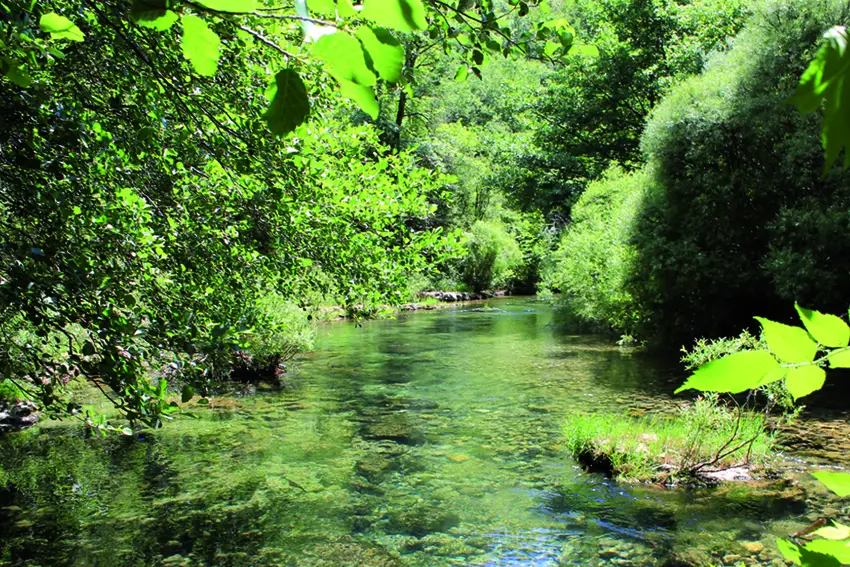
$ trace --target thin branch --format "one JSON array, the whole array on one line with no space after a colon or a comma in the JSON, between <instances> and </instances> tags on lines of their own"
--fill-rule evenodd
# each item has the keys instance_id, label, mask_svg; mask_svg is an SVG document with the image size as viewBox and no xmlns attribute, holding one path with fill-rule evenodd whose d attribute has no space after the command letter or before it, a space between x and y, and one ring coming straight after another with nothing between
<instances>
[{"instance_id":1,"label":"thin branch","mask_svg":"<svg viewBox=\"0 0 850 567\"><path fill-rule=\"evenodd\" d=\"M236 26L267 46L275 50L287 58L287 65L290 58L298 60L297 56L286 51L277 44L264 36L259 32L241 24Z\"/></svg>"}]
</instances>

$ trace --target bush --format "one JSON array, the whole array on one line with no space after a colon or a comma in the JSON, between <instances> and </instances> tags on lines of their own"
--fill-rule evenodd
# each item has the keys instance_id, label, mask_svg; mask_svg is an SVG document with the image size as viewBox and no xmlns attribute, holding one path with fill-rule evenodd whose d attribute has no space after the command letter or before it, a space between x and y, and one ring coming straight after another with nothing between
<instances>
[{"instance_id":1,"label":"bush","mask_svg":"<svg viewBox=\"0 0 850 567\"><path fill-rule=\"evenodd\" d=\"M590 184L573 209L573 221L561 237L551 269L544 275L543 283L545 287L562 291L562 306L584 322L590 322L600 327L625 332L634 332L646 317L629 289L630 279L637 253L631 242L633 228L651 177L645 171L627 175L621 168L613 168L606 173L604 179Z\"/></svg>"},{"instance_id":2,"label":"bush","mask_svg":"<svg viewBox=\"0 0 850 567\"><path fill-rule=\"evenodd\" d=\"M653 313L654 330L664 339L687 340L700 335L716 336L738 331L756 313L766 316L779 315L790 300L837 310L846 302L844 293L850 284L850 173L835 169L822 176L824 161L820 135L820 117L802 114L783 101L792 93L824 30L846 19L840 1L824 0L815 2L774 2L764 5L751 25L737 37L731 50L713 59L705 73L678 86L654 111L641 142L653 177L635 233L635 298L643 310Z\"/></svg>"},{"instance_id":3,"label":"bush","mask_svg":"<svg viewBox=\"0 0 850 567\"><path fill-rule=\"evenodd\" d=\"M460 273L463 281L471 287L476 292L505 286L512 276L514 270L522 260L522 253L516 240L508 233L504 224L494 220L475 222L469 230L466 255L460 261Z\"/></svg>"},{"instance_id":4,"label":"bush","mask_svg":"<svg viewBox=\"0 0 850 567\"><path fill-rule=\"evenodd\" d=\"M693 480L706 471L737 466L765 466L769 461L774 438L766 431L765 416L759 413L735 411L723 404L716 395L710 395L683 406L676 418L662 417L638 418L596 415L579 415L571 417L565 426L568 452L588 469L607 473L620 480L646 482L673 482Z\"/></svg>"}]
</instances>

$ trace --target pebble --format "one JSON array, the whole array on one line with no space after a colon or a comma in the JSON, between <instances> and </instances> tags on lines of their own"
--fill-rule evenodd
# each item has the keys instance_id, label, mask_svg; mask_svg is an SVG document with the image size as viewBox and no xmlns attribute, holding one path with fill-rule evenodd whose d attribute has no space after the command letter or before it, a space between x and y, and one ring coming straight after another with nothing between
<instances>
[{"instance_id":1,"label":"pebble","mask_svg":"<svg viewBox=\"0 0 850 567\"><path fill-rule=\"evenodd\" d=\"M760 553L764 550L764 545L759 542L741 542L742 547L748 552L752 554L756 555Z\"/></svg>"}]
</instances>

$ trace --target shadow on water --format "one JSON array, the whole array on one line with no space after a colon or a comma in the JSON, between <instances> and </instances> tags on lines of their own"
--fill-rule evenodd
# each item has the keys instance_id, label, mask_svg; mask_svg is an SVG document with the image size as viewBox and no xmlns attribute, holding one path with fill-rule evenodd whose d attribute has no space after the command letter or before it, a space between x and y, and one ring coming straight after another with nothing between
<instances>
[{"instance_id":1,"label":"shadow on water","mask_svg":"<svg viewBox=\"0 0 850 567\"><path fill-rule=\"evenodd\" d=\"M668 409L676 365L619 349L604 338L553 333L551 308L543 302L514 298L492 302L493 309L459 309L400 315L398 319L322 327L318 351L302 361L288 390L232 400L198 412L198 419L183 418L139 441L90 438L73 425L49 425L2 441L0 479L0 566L126 566L447 567L667 566L703 563L741 554L740 539L764 543L768 549L747 559L767 565L775 559L771 536L801 527L812 518L803 490L793 485L687 491L625 486L580 471L564 452L561 425L569 413Z\"/></svg>"}]
</instances>

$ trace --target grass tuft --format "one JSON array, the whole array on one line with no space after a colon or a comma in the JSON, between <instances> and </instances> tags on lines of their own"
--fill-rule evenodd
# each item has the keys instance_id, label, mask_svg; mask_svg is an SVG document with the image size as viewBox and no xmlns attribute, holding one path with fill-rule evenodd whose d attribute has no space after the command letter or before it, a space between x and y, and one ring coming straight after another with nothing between
<instances>
[{"instance_id":1,"label":"grass tuft","mask_svg":"<svg viewBox=\"0 0 850 567\"><path fill-rule=\"evenodd\" d=\"M729 408L715 396L702 397L682 408L678 416L672 417L659 416L635 418L627 416L595 415L577 415L570 418L565 425L568 451L588 470L602 472L620 480L636 482L693 482L706 472L742 466L752 469L762 468L769 462L773 445L773 436L767 429L764 414Z\"/></svg>"}]
</instances>

